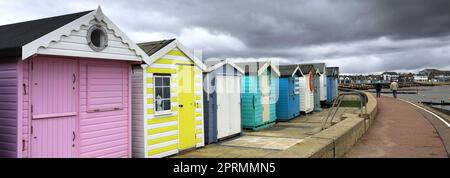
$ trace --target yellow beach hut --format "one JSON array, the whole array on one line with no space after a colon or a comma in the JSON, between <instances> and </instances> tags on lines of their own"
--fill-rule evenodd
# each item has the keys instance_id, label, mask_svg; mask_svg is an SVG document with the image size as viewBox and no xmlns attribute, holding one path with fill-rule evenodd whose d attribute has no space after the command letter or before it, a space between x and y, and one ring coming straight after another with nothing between
<instances>
[{"instance_id":1,"label":"yellow beach hut","mask_svg":"<svg viewBox=\"0 0 450 178\"><path fill-rule=\"evenodd\" d=\"M206 70L206 66L183 46L180 42L175 39L158 41L137 44L150 56L144 60L145 64L133 66L132 74L133 85L132 89L133 103L132 116L133 127L132 139L133 157L157 158L176 154L180 151L204 146L203 125L204 120L203 115L203 88L202 73Z\"/></svg>"}]
</instances>

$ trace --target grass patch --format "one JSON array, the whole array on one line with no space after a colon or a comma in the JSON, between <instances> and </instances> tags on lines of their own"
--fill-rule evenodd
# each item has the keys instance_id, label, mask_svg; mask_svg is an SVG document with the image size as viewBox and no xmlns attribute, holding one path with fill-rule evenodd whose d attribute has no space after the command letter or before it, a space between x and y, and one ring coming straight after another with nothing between
<instances>
[{"instance_id":1,"label":"grass patch","mask_svg":"<svg viewBox=\"0 0 450 178\"><path fill-rule=\"evenodd\" d=\"M340 106L341 107L358 107L359 109L360 105L360 101L356 100L351 100L353 101L342 101L342 102Z\"/></svg>"}]
</instances>

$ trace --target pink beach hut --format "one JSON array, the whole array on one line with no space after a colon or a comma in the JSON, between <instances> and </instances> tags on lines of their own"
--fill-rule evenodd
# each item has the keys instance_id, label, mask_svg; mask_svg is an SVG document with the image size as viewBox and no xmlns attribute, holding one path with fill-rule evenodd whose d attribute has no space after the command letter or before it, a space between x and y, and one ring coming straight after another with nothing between
<instances>
[{"instance_id":1,"label":"pink beach hut","mask_svg":"<svg viewBox=\"0 0 450 178\"><path fill-rule=\"evenodd\" d=\"M99 9L83 12L25 22L8 25L0 26L0 157L131 157L131 65L135 63L140 64L146 54L134 43L112 22Z\"/></svg>"}]
</instances>

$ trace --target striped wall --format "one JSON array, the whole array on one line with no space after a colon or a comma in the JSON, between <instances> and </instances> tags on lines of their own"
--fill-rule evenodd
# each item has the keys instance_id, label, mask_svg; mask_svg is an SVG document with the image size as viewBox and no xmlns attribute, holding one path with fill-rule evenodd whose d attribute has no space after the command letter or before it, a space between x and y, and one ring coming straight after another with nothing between
<instances>
[{"instance_id":1,"label":"striped wall","mask_svg":"<svg viewBox=\"0 0 450 178\"><path fill-rule=\"evenodd\" d=\"M204 145L204 136L203 132L204 128L203 129L204 124L203 107L203 74L201 69L197 66L194 69L194 79L195 99L195 103L198 103L195 110L195 115L196 123L195 121L196 127L196 137L197 147L205 146Z\"/></svg>"},{"instance_id":2,"label":"striped wall","mask_svg":"<svg viewBox=\"0 0 450 178\"><path fill-rule=\"evenodd\" d=\"M176 48L175 48L146 68L143 74L144 88L144 121L145 127L144 131L145 149L145 157L151 157L153 158L164 157L175 154L179 152L178 146L179 140L179 129L178 108L178 68L177 64L195 64L183 52ZM171 112L161 114L155 113L154 82L154 74L167 74L171 76ZM203 133L203 98L202 71L198 66L194 66L194 82L196 108L195 113L196 135L197 147L204 146Z\"/></svg>"}]
</instances>

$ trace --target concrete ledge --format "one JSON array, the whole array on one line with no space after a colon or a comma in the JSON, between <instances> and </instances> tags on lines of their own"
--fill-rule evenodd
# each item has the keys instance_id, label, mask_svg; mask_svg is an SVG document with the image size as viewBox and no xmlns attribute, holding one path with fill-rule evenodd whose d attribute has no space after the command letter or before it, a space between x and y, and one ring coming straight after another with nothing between
<instances>
[{"instance_id":1,"label":"concrete ledge","mask_svg":"<svg viewBox=\"0 0 450 178\"><path fill-rule=\"evenodd\" d=\"M368 130L368 129L375 119L378 112L378 106L376 98L373 95L373 94L366 92L364 92L368 98L368 102L366 106L367 106L367 112L369 116L369 119L367 123L366 124L366 130Z\"/></svg>"},{"instance_id":2,"label":"concrete ledge","mask_svg":"<svg viewBox=\"0 0 450 178\"><path fill-rule=\"evenodd\" d=\"M367 96L368 100L367 107L367 115L361 117L357 115L353 114L347 114L343 116L347 118L346 119L306 139L301 143L294 146L296 150L291 151L297 153L289 156L294 157L311 157L316 158L343 157L365 133L373 122L376 117L378 111L378 107L376 99L372 94L365 92Z\"/></svg>"},{"instance_id":3,"label":"concrete ledge","mask_svg":"<svg viewBox=\"0 0 450 178\"><path fill-rule=\"evenodd\" d=\"M333 140L334 148L334 154L333 152L334 157L342 157L346 152L352 148L352 147L357 141L365 132L365 128L364 119L357 116L358 115L348 116L346 117L348 118L327 129L311 137L315 138L328 139Z\"/></svg>"},{"instance_id":4,"label":"concrete ledge","mask_svg":"<svg viewBox=\"0 0 450 178\"><path fill-rule=\"evenodd\" d=\"M309 158L307 157L316 158L330 158L334 157L334 144L332 139L320 138L315 138L310 137L306 138L300 143L293 146L288 149L281 152L271 154L266 157L268 158Z\"/></svg>"}]
</instances>

